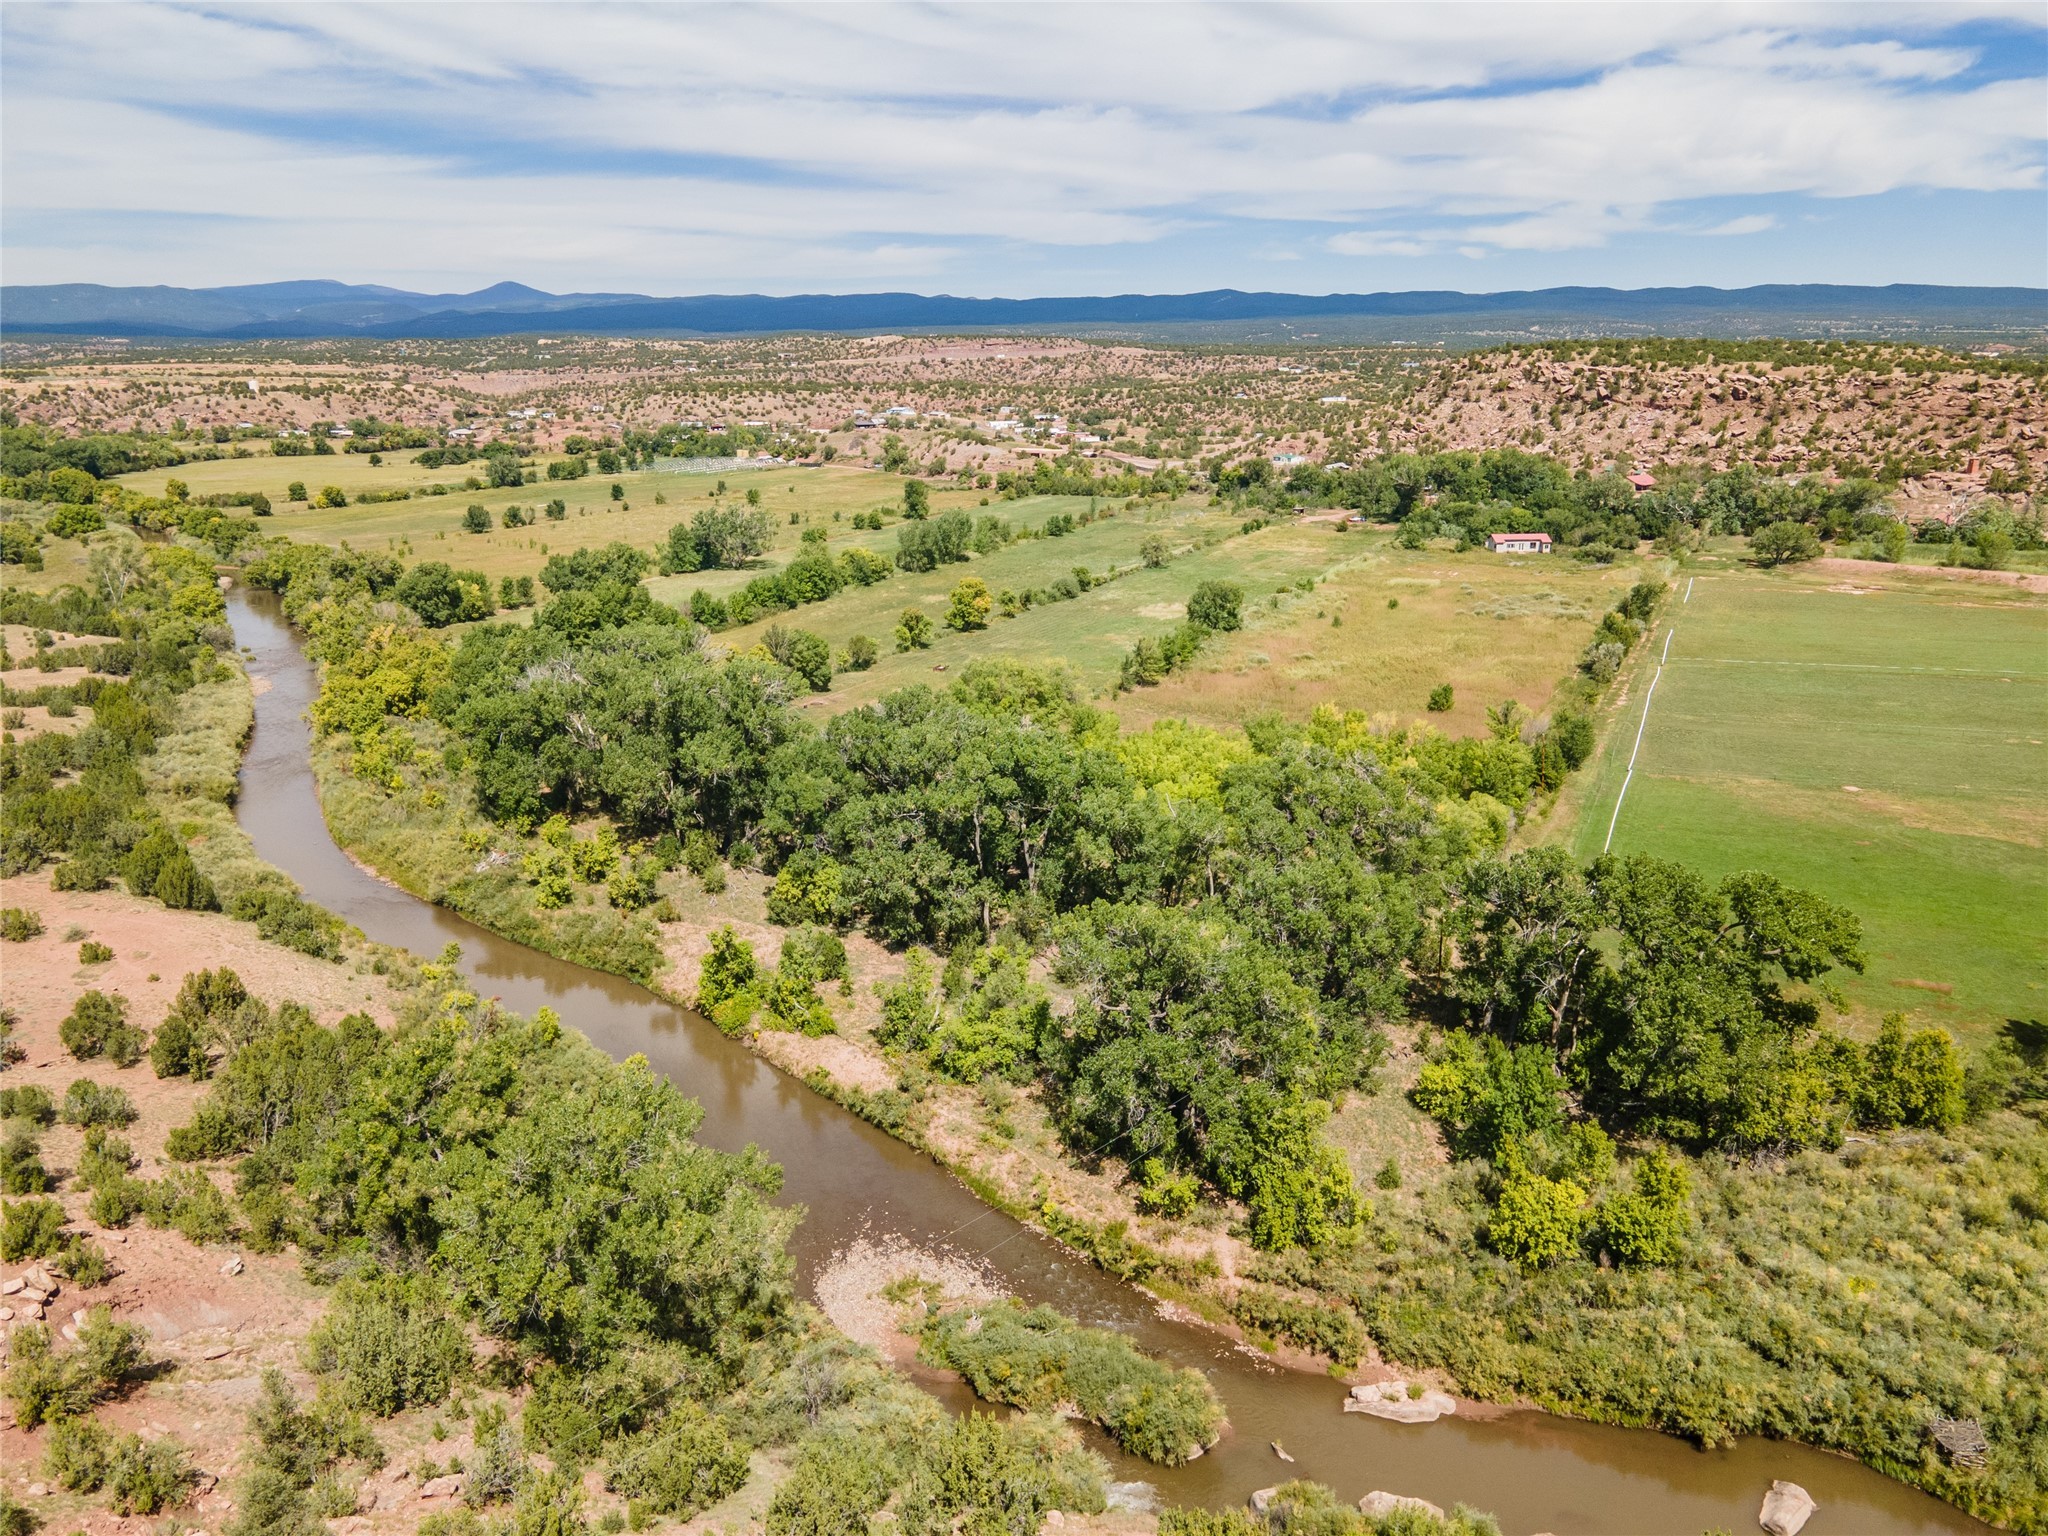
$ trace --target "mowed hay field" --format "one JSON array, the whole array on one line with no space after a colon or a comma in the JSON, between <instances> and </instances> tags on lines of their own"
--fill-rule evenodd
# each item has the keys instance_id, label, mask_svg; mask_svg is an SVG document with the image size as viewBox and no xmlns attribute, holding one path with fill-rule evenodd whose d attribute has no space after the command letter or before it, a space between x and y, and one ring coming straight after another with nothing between
<instances>
[{"instance_id":1,"label":"mowed hay field","mask_svg":"<svg viewBox=\"0 0 2048 1536\"><path fill-rule=\"evenodd\" d=\"M1599 619L1649 568L1633 561L1601 569L1562 559L1400 549L1385 534L1354 531L1339 535L1326 521L1268 529L1230 546L1231 553L1256 550L1272 571L1319 570L1314 591L1276 594L1270 575L1253 560L1225 559L1222 573L1248 588L1245 629L1215 642L1188 672L1122 697L1118 713L1136 728L1169 716L1214 725L1236 724L1269 711L1300 719L1322 704L1431 722L1452 735L1483 734L1487 709L1511 697L1541 716L1562 679L1571 674ZM1434 686L1451 683L1455 705L1448 713L1428 713L1425 705Z\"/></svg>"},{"instance_id":2,"label":"mowed hay field","mask_svg":"<svg viewBox=\"0 0 2048 1536\"><path fill-rule=\"evenodd\" d=\"M1966 1036L1986 1034L2005 1019L2048 1015L2048 600L1994 587L1902 573L1844 581L1824 573L1722 571L1699 576L1689 601L1666 610L1671 645L1613 837L1613 852L1645 852L1686 861L1715 877L1747 867L1766 870L1855 910L1865 926L1869 971L1846 986L1860 1026L1898 1009ZM1643 654L1570 832L1576 854L1597 856L1607 836L1657 657Z\"/></svg>"}]
</instances>

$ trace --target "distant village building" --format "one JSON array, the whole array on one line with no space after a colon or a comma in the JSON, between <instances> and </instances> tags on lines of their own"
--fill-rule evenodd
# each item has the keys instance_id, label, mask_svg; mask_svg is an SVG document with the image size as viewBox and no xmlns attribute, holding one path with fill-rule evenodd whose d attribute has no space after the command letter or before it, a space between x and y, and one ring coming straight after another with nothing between
<instances>
[{"instance_id":1,"label":"distant village building","mask_svg":"<svg viewBox=\"0 0 2048 1536\"><path fill-rule=\"evenodd\" d=\"M1646 472L1637 472L1627 476L1628 483L1632 486L1637 494L1645 493L1655 488L1657 483L1654 477Z\"/></svg>"},{"instance_id":2,"label":"distant village building","mask_svg":"<svg viewBox=\"0 0 2048 1536\"><path fill-rule=\"evenodd\" d=\"M1552 540L1548 534L1539 532L1527 533L1495 533L1487 536L1486 547L1490 552L1503 553L1527 553L1546 554L1551 551Z\"/></svg>"},{"instance_id":3,"label":"distant village building","mask_svg":"<svg viewBox=\"0 0 2048 1536\"><path fill-rule=\"evenodd\" d=\"M1291 452L1272 455L1271 463L1277 467L1287 467L1301 464L1307 462L1305 455Z\"/></svg>"}]
</instances>

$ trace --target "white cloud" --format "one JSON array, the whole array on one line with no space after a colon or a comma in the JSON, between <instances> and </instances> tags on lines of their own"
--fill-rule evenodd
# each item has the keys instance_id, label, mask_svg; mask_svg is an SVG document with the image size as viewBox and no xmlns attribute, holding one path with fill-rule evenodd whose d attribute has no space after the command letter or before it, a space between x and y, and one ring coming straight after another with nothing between
<instances>
[{"instance_id":1,"label":"white cloud","mask_svg":"<svg viewBox=\"0 0 2048 1536\"><path fill-rule=\"evenodd\" d=\"M1349 231L1330 237L1326 243L1328 249L1339 255L1357 257L1405 257L1425 255L1442 248L1445 242L1438 239L1411 237L1395 233L1366 231Z\"/></svg>"},{"instance_id":2,"label":"white cloud","mask_svg":"<svg viewBox=\"0 0 2048 1536\"><path fill-rule=\"evenodd\" d=\"M1708 236L1742 236L1762 233L1778 227L1780 222L1773 216L1766 214L1755 214L1736 217L1714 226L1700 230L1700 234Z\"/></svg>"},{"instance_id":3,"label":"white cloud","mask_svg":"<svg viewBox=\"0 0 2048 1536\"><path fill-rule=\"evenodd\" d=\"M318 271L379 281L433 274L656 289L827 287L985 272L991 247L1028 255L1138 248L1239 221L1286 223L1254 251L1310 246L1345 259L1398 262L1456 250L1533 253L1589 250L1634 232L1757 233L1774 226L1751 213L1705 231L1668 210L1695 199L1869 196L1899 189L2040 191L2048 86L2038 78L1956 85L1976 55L1940 39L1971 7L1436 5L1332 6L663 6L326 3L275 7L13 5L2 11L0 184L9 279L212 282ZM68 222L147 212L242 218L232 243L193 224L132 245L65 235Z\"/></svg>"}]
</instances>

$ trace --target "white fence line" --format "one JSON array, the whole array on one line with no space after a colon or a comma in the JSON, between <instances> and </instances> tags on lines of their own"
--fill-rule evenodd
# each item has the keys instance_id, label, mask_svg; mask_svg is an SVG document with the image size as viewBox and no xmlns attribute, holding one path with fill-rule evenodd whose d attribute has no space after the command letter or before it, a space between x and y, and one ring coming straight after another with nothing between
<instances>
[{"instance_id":1,"label":"white fence line","mask_svg":"<svg viewBox=\"0 0 2048 1536\"><path fill-rule=\"evenodd\" d=\"M1603 846L1603 854L1609 850L1618 822L1619 814L1632 778L1656 688L1668 657L1669 648L1676 631L1675 626L1668 631L1657 669L1647 693L1637 735L1633 745L1623 784L1618 795ZM1687 592L1687 601L1690 594L1690 581Z\"/></svg>"}]
</instances>

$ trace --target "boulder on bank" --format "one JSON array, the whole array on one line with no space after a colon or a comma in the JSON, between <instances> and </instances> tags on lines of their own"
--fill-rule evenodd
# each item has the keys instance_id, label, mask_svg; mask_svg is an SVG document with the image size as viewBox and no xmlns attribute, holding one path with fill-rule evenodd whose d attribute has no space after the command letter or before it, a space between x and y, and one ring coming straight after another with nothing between
<instances>
[{"instance_id":1,"label":"boulder on bank","mask_svg":"<svg viewBox=\"0 0 2048 1536\"><path fill-rule=\"evenodd\" d=\"M1397 1495L1381 1490L1373 1490L1358 1501L1361 1512L1372 1519L1382 1518L1399 1510L1414 1510L1440 1520L1445 1517L1445 1510L1433 1503L1417 1497Z\"/></svg>"},{"instance_id":2,"label":"boulder on bank","mask_svg":"<svg viewBox=\"0 0 2048 1536\"><path fill-rule=\"evenodd\" d=\"M1773 1482L1763 1501L1758 1518L1759 1525L1773 1536L1797 1536L1816 1510L1817 1504L1804 1488L1794 1483L1778 1480Z\"/></svg>"},{"instance_id":3,"label":"boulder on bank","mask_svg":"<svg viewBox=\"0 0 2048 1536\"><path fill-rule=\"evenodd\" d=\"M1404 1423L1429 1423L1456 1411L1455 1399L1440 1390L1430 1389L1412 1397L1408 1382L1395 1380L1354 1386L1344 1404L1344 1411L1365 1413L1387 1420Z\"/></svg>"}]
</instances>

